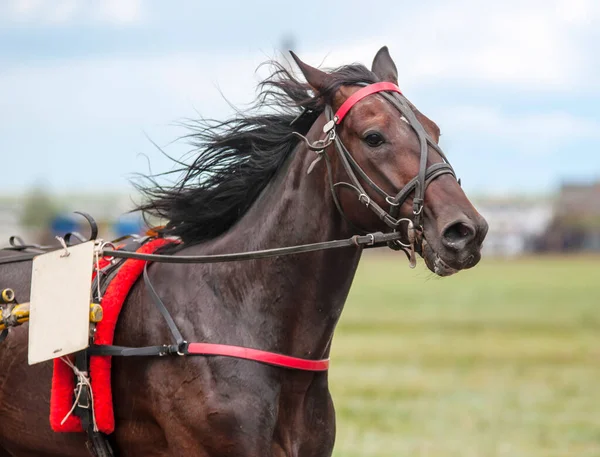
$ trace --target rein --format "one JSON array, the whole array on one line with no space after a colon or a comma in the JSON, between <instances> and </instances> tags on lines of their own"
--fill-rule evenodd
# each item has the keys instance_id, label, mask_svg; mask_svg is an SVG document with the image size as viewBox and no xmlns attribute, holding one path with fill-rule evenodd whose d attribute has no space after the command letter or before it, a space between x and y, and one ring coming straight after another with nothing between
<instances>
[{"instance_id":1,"label":"rein","mask_svg":"<svg viewBox=\"0 0 600 457\"><path fill-rule=\"evenodd\" d=\"M109 249L101 249L100 254L104 256L128 259L133 259L156 262L184 264L203 263L218 263L261 259L265 258L311 252L338 248L351 247L373 246L378 244L392 242L400 239L401 235L397 232L386 233L378 232L362 235L356 235L347 239L329 241L286 247L236 253L209 255L186 256L155 254L146 254Z\"/></svg>"}]
</instances>

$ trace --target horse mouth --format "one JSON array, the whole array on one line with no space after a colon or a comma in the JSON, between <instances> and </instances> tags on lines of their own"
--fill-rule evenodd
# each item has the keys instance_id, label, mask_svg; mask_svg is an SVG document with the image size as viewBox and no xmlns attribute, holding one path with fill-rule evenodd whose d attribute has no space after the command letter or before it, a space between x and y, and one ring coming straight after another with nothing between
<instances>
[{"instance_id":1,"label":"horse mouth","mask_svg":"<svg viewBox=\"0 0 600 457\"><path fill-rule=\"evenodd\" d=\"M420 253L425 262L426 265L430 271L441 277L445 277L450 276L460 271L449 266L433 249L424 237L421 244L421 251Z\"/></svg>"}]
</instances>

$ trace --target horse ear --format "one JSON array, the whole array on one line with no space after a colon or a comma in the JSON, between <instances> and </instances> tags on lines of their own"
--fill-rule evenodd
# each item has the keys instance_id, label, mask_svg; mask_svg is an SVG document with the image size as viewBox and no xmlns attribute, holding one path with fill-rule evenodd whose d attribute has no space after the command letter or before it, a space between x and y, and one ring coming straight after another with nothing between
<instances>
[{"instance_id":1,"label":"horse ear","mask_svg":"<svg viewBox=\"0 0 600 457\"><path fill-rule=\"evenodd\" d=\"M301 61L297 55L293 51L289 51L292 57L300 69L304 76L310 86L318 92L327 87L330 80L330 75Z\"/></svg>"},{"instance_id":2,"label":"horse ear","mask_svg":"<svg viewBox=\"0 0 600 457\"><path fill-rule=\"evenodd\" d=\"M374 58L372 65L372 71L380 80L391 82L397 85L398 83L398 74L396 66L389 53L387 46L383 46L377 53Z\"/></svg>"}]
</instances>

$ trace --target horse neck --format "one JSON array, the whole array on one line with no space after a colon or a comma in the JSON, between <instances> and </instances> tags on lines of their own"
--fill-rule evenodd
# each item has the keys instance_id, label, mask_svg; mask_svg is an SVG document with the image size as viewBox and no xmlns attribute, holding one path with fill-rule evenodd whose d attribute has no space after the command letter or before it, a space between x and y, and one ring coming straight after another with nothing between
<instances>
[{"instance_id":1,"label":"horse neck","mask_svg":"<svg viewBox=\"0 0 600 457\"><path fill-rule=\"evenodd\" d=\"M240 287L239 300L243 302L232 306L244 306L243 316L250 316L248 325L263 326L263 334L272 341L258 341L263 347L299 356L317 358L329 353L329 344L350 288L360 257L360 249L343 248L253 261L237 262L220 266L222 274L228 274L227 287ZM324 159L307 176L307 168L317 156L300 143L286 164L245 215L231 230L207 246L209 252L240 252L296 245L350 237L352 233L335 208L328 182ZM319 137L324 121L321 117L306 136L313 141Z\"/></svg>"}]
</instances>

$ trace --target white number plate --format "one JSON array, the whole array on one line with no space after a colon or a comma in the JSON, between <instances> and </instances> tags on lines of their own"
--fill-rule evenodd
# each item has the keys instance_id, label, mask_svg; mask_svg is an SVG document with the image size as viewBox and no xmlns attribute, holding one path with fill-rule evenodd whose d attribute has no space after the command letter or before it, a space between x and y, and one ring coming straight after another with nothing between
<instances>
[{"instance_id":1,"label":"white number plate","mask_svg":"<svg viewBox=\"0 0 600 457\"><path fill-rule=\"evenodd\" d=\"M94 260L94 242L90 241L67 248L70 255L64 256L66 250L62 249L38 256L33 261L29 330L28 359L30 365L76 352L87 348L89 343L89 321L91 285Z\"/></svg>"}]
</instances>

